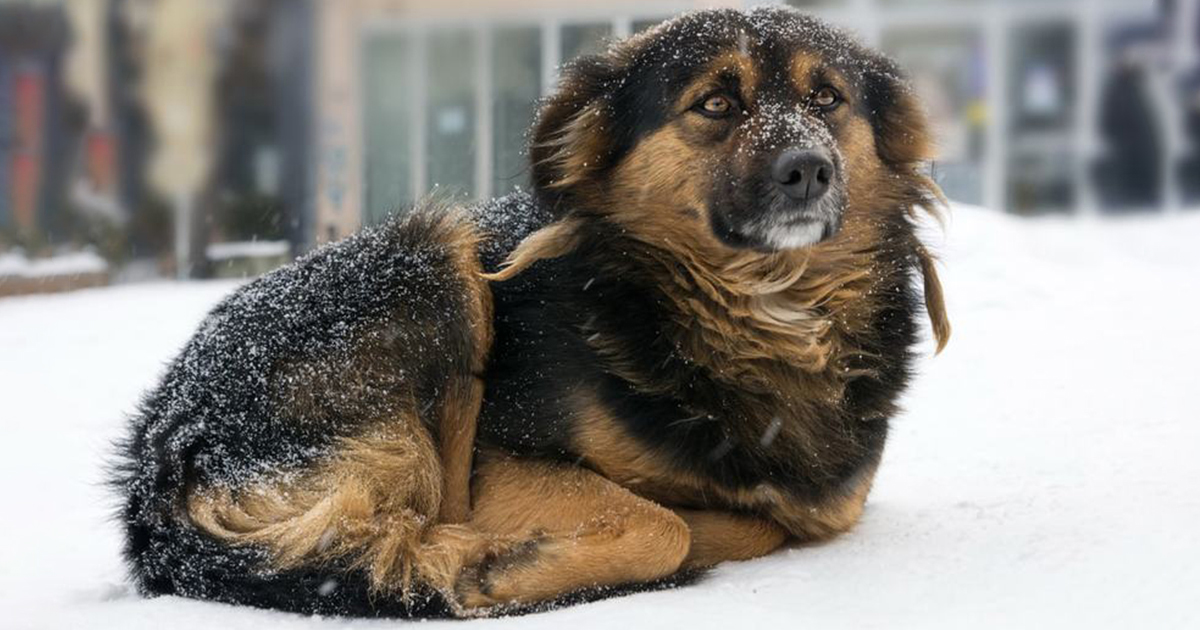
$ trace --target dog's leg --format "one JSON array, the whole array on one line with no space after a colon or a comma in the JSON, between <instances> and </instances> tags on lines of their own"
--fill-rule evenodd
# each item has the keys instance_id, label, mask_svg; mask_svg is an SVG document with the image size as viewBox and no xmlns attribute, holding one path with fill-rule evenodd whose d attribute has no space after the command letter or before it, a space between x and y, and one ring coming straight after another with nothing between
<instances>
[{"instance_id":1,"label":"dog's leg","mask_svg":"<svg viewBox=\"0 0 1200 630\"><path fill-rule=\"evenodd\" d=\"M461 523L467 520L470 509L470 478L477 425L477 419L482 401L484 387L483 382L479 377L471 376L451 385L449 396L442 407L439 428L439 453L443 468L443 484L439 518L441 523Z\"/></svg>"},{"instance_id":2,"label":"dog's leg","mask_svg":"<svg viewBox=\"0 0 1200 630\"><path fill-rule=\"evenodd\" d=\"M571 465L490 457L480 461L474 490L475 504L471 524L484 531L526 540L524 544L465 568L456 585L457 601L467 610L507 604L530 604L586 588L647 581L675 574L687 555L691 539L686 522L670 510L640 497L589 470Z\"/></svg>"},{"instance_id":3,"label":"dog's leg","mask_svg":"<svg viewBox=\"0 0 1200 630\"><path fill-rule=\"evenodd\" d=\"M443 470L442 496L438 516L441 523L460 523L467 520L471 505L470 482L478 417L485 386L480 376L485 370L494 335L493 320L494 307L491 289L483 278L477 251L477 240L473 231L467 230L450 240L455 252L454 264L457 278L462 284L464 298L462 308L466 318L463 373L451 379L439 412L438 427L439 455Z\"/></svg>"},{"instance_id":4,"label":"dog's leg","mask_svg":"<svg viewBox=\"0 0 1200 630\"><path fill-rule=\"evenodd\" d=\"M779 548L788 538L788 532L776 523L759 517L725 512L675 509L688 525L691 533L691 547L684 564L687 568L707 567L729 560L745 560L763 556Z\"/></svg>"}]
</instances>

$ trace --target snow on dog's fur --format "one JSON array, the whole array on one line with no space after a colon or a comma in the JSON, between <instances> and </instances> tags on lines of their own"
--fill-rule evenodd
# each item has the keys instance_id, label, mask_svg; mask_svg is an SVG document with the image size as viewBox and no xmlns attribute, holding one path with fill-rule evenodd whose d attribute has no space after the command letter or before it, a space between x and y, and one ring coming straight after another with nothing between
<instances>
[{"instance_id":1,"label":"snow on dog's fur","mask_svg":"<svg viewBox=\"0 0 1200 630\"><path fill-rule=\"evenodd\" d=\"M238 290L212 313L135 417L116 482L123 493L126 552L139 590L299 611L364 615L481 614L544 604L624 585L656 584L716 563L767 554L788 540L825 538L852 527L862 510L909 367L921 309L913 281L921 274L939 348L949 334L933 263L914 233L918 210L935 204L939 193L918 167L928 156L928 135L917 105L890 62L822 24L786 9L691 13L572 64L540 113L530 149L534 189L460 211L426 206L305 257Z\"/></svg>"}]
</instances>

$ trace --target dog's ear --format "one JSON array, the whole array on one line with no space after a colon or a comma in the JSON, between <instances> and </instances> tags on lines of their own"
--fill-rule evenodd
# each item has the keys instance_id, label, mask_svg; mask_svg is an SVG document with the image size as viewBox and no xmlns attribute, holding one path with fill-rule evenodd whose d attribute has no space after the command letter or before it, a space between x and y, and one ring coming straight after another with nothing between
<instances>
[{"instance_id":1,"label":"dog's ear","mask_svg":"<svg viewBox=\"0 0 1200 630\"><path fill-rule=\"evenodd\" d=\"M936 150L925 111L902 72L894 62L881 56L875 56L865 75L865 98L874 130L878 155L889 166L905 168L933 159Z\"/></svg>"},{"instance_id":2,"label":"dog's ear","mask_svg":"<svg viewBox=\"0 0 1200 630\"><path fill-rule=\"evenodd\" d=\"M562 216L596 189L599 177L610 165L614 151L613 99L627 65L627 57L621 49L614 48L604 53L581 57L565 67L557 89L545 102L539 111L530 144L530 157L532 164L532 183L537 196L557 216Z\"/></svg>"},{"instance_id":3,"label":"dog's ear","mask_svg":"<svg viewBox=\"0 0 1200 630\"><path fill-rule=\"evenodd\" d=\"M948 201L934 180L922 172L922 164L934 158L935 148L926 113L904 75L892 60L876 55L865 74L865 97L876 139L876 150L882 162L896 171L907 175L901 179L909 183L909 214L915 217L917 208L923 208L940 221L940 209L948 206ZM951 336L951 326L947 315L943 291L933 256L919 240L914 239L915 254L923 279L926 308L936 341L936 352L941 353Z\"/></svg>"},{"instance_id":4,"label":"dog's ear","mask_svg":"<svg viewBox=\"0 0 1200 630\"><path fill-rule=\"evenodd\" d=\"M924 246L917 244L916 253L923 279L926 308L936 343L936 353L941 354L951 337L951 327L946 309L942 285L936 269L935 259Z\"/></svg>"}]
</instances>

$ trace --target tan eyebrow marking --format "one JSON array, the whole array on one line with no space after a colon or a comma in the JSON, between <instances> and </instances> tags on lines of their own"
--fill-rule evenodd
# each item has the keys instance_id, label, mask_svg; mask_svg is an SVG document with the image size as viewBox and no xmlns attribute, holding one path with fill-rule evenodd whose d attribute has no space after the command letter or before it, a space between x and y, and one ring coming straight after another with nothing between
<instances>
[{"instance_id":1,"label":"tan eyebrow marking","mask_svg":"<svg viewBox=\"0 0 1200 630\"><path fill-rule=\"evenodd\" d=\"M795 86L799 93L807 93L812 87L811 82L814 75L820 68L822 64L821 59L817 56L807 51L802 50L795 53L791 60L790 75Z\"/></svg>"},{"instance_id":2,"label":"tan eyebrow marking","mask_svg":"<svg viewBox=\"0 0 1200 630\"><path fill-rule=\"evenodd\" d=\"M819 74L825 75L825 82L837 89L844 97L848 95L848 83L842 73L835 69L827 66L819 56L807 51L802 50L794 54L791 61L790 75L797 93L801 95L807 95L818 87L813 79Z\"/></svg>"},{"instance_id":3,"label":"tan eyebrow marking","mask_svg":"<svg viewBox=\"0 0 1200 630\"><path fill-rule=\"evenodd\" d=\"M745 101L747 106L754 100L754 93L759 81L758 68L749 54L737 48L733 48L723 52L714 58L700 75L682 94L676 104L677 110L685 110L708 92L721 85L721 75L734 74L739 78L741 91L737 96Z\"/></svg>"}]
</instances>

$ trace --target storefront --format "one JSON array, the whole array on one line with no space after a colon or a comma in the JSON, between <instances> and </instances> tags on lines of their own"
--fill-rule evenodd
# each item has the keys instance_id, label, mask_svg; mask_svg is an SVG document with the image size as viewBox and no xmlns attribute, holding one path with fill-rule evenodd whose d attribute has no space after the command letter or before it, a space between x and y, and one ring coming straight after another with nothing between
<instances>
[{"instance_id":1,"label":"storefront","mask_svg":"<svg viewBox=\"0 0 1200 630\"><path fill-rule=\"evenodd\" d=\"M512 8L498 14L494 2L474 12L458 10L451 14L386 0L321 3L318 10L316 210L317 242L338 238L429 193L442 198L479 199L505 193L526 182L525 137L538 99L554 85L558 66L579 54L598 49L606 39L634 33L680 11L713 3L690 2L620 2L603 6L529 1L504 3ZM1120 25L1155 19L1155 0L791 0L793 4L851 29L898 59L908 69L935 121L942 156L932 170L951 198L1027 214L1095 208L1091 182L1092 165L1105 150L1096 133L1101 80L1111 54L1105 47L1105 34ZM759 4L732 0L731 6Z\"/></svg>"}]
</instances>

